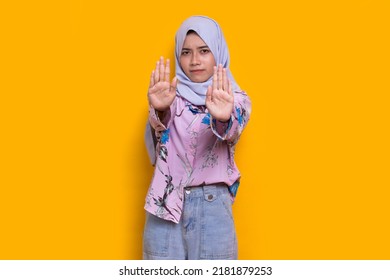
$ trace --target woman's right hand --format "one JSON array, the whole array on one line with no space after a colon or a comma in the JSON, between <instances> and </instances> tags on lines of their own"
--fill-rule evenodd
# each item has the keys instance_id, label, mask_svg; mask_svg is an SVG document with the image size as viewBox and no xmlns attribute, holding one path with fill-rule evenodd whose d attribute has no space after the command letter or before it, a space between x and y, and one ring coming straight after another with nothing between
<instances>
[{"instance_id":1,"label":"woman's right hand","mask_svg":"<svg viewBox=\"0 0 390 280\"><path fill-rule=\"evenodd\" d=\"M166 60L166 65L164 65L164 59L162 56L156 64L156 68L152 72L150 79L150 83L148 93L148 99L151 106L156 110L162 112L166 111L172 103L176 95L177 78L175 76L170 84L170 66L169 59Z\"/></svg>"}]
</instances>

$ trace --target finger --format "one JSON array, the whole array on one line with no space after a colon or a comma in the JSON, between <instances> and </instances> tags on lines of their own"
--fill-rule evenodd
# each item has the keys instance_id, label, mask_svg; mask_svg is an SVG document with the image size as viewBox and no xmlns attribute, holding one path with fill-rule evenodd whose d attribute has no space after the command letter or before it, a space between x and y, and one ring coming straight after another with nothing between
<instances>
[{"instance_id":1,"label":"finger","mask_svg":"<svg viewBox=\"0 0 390 280\"><path fill-rule=\"evenodd\" d=\"M222 84L223 86L222 79L223 79L222 76L222 66L220 63L218 70L218 89L221 90L222 90Z\"/></svg>"},{"instance_id":2,"label":"finger","mask_svg":"<svg viewBox=\"0 0 390 280\"><path fill-rule=\"evenodd\" d=\"M150 85L149 86L150 88L154 86L154 72L156 71L153 70L150 77Z\"/></svg>"},{"instance_id":3,"label":"finger","mask_svg":"<svg viewBox=\"0 0 390 280\"><path fill-rule=\"evenodd\" d=\"M160 69L159 77L160 81L163 81L165 77L164 72L165 74L164 59L162 55L160 58L160 67L159 71Z\"/></svg>"},{"instance_id":4,"label":"finger","mask_svg":"<svg viewBox=\"0 0 390 280\"><path fill-rule=\"evenodd\" d=\"M157 60L156 65L154 73L154 83L157 83L159 80L159 73L160 61L158 61Z\"/></svg>"},{"instance_id":5,"label":"finger","mask_svg":"<svg viewBox=\"0 0 390 280\"><path fill-rule=\"evenodd\" d=\"M226 68L223 68L222 75L223 73L223 88L221 88L225 91L228 91L228 84L227 73Z\"/></svg>"},{"instance_id":6,"label":"finger","mask_svg":"<svg viewBox=\"0 0 390 280\"><path fill-rule=\"evenodd\" d=\"M213 91L217 89L218 80L217 79L217 66L214 66L214 72L213 76L212 87Z\"/></svg>"},{"instance_id":7,"label":"finger","mask_svg":"<svg viewBox=\"0 0 390 280\"><path fill-rule=\"evenodd\" d=\"M233 96L232 88L232 84L231 80L228 80L228 94L232 96Z\"/></svg>"},{"instance_id":8,"label":"finger","mask_svg":"<svg viewBox=\"0 0 390 280\"><path fill-rule=\"evenodd\" d=\"M169 82L170 78L170 61L168 58L166 61L165 74L165 76L164 81Z\"/></svg>"}]
</instances>

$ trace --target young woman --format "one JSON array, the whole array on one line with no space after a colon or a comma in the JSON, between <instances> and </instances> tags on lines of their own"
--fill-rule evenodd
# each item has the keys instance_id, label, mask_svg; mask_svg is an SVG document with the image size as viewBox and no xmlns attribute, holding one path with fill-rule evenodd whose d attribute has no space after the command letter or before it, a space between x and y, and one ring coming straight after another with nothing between
<instances>
[{"instance_id":1,"label":"young woman","mask_svg":"<svg viewBox=\"0 0 390 280\"><path fill-rule=\"evenodd\" d=\"M175 52L175 66L176 76L170 81L170 62L161 57L151 75L148 93L149 107L149 124L157 142L156 148L152 143L152 134L147 137L148 146L155 150L155 157L151 159L155 165L155 171L146 198L145 208L147 212L143 243L143 259L237 259L237 242L231 206L239 184L240 174L234 160L235 146L249 119L252 104L246 93L239 88L229 69L229 54L225 39L218 23L212 19L204 16L193 16L184 21L176 33Z\"/></svg>"}]
</instances>

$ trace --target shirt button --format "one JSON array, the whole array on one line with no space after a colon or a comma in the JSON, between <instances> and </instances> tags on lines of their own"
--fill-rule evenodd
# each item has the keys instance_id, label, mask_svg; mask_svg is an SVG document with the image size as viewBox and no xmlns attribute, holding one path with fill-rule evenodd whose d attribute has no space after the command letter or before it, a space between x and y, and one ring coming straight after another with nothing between
<instances>
[{"instance_id":1,"label":"shirt button","mask_svg":"<svg viewBox=\"0 0 390 280\"><path fill-rule=\"evenodd\" d=\"M191 192L190 190L185 190L185 192L188 196Z\"/></svg>"},{"instance_id":2,"label":"shirt button","mask_svg":"<svg viewBox=\"0 0 390 280\"><path fill-rule=\"evenodd\" d=\"M211 194L209 195L208 196L208 200L212 200L213 199L213 195Z\"/></svg>"}]
</instances>

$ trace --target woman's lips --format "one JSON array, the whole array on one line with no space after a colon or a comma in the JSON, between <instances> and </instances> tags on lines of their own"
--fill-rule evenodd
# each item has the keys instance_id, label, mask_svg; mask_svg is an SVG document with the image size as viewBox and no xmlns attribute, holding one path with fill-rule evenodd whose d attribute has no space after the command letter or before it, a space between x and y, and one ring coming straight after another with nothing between
<instances>
[{"instance_id":1,"label":"woman's lips","mask_svg":"<svg viewBox=\"0 0 390 280\"><path fill-rule=\"evenodd\" d=\"M201 69L196 69L198 70L190 70L191 73L198 74L203 72L205 70Z\"/></svg>"}]
</instances>

